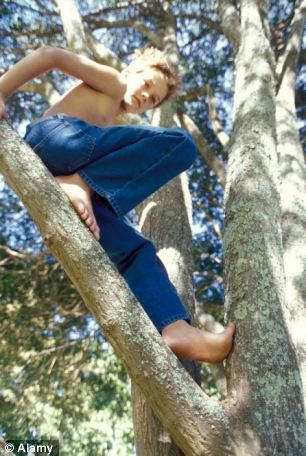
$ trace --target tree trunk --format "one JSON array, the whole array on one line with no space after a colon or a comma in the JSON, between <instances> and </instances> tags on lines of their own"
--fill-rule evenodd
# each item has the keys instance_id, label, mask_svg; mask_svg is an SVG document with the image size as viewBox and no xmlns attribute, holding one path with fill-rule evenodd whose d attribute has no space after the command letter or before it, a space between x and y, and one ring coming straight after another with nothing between
<instances>
[{"instance_id":1,"label":"tree trunk","mask_svg":"<svg viewBox=\"0 0 306 456\"><path fill-rule=\"evenodd\" d=\"M142 214L141 220L142 232L150 237L158 250L158 255L165 265L170 279L178 291L182 300L193 316L194 312L194 296L192 280L193 263L191 247L192 243L191 226L191 201L188 186L187 175L184 173L178 177L148 199L137 208L137 212ZM137 454L149 456L169 456L180 455L181 453L174 443L170 435L155 418L141 393L142 399L137 395L134 388L134 425ZM200 385L199 369L194 362L182 362L183 365L196 381Z\"/></svg>"},{"instance_id":2,"label":"tree trunk","mask_svg":"<svg viewBox=\"0 0 306 456\"><path fill-rule=\"evenodd\" d=\"M142 232L152 240L156 247L160 258L164 264L171 280L188 310L194 316L194 296L192 278L193 271L192 242L191 226L192 222L192 205L188 185L187 174L183 173L149 198L136 208L139 218ZM172 437L153 412L145 397L136 385L132 383L133 417L133 423L137 455L156 456L182 456L183 454L174 442ZM162 7L166 9L165 22L159 25L159 35L164 38L164 51L171 55L172 65L178 66L179 55L176 40L175 19L170 13L170 6L166 1ZM169 128L174 127L172 103L167 103L160 109L156 110L153 119L153 124ZM181 363L200 386L199 368L196 363L190 361Z\"/></svg>"},{"instance_id":3,"label":"tree trunk","mask_svg":"<svg viewBox=\"0 0 306 456\"><path fill-rule=\"evenodd\" d=\"M228 412L232 417L232 422L236 453L240 455L305 455L305 423L300 374L295 353L291 343L284 317L285 308L283 258L279 185L279 172L276 148L276 137L273 58L267 33L267 19L268 1L241 0L241 44L236 61L236 82L234 102L234 122L225 195L226 217L224 243L227 317L231 321L235 320L237 329L235 347L227 367L228 385Z\"/></svg>"}]
</instances>

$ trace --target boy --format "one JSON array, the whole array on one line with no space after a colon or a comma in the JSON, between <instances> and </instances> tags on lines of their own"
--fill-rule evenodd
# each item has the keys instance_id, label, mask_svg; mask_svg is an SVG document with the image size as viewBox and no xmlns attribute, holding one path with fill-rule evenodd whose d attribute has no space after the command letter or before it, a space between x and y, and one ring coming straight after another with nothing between
<instances>
[{"instance_id":1,"label":"boy","mask_svg":"<svg viewBox=\"0 0 306 456\"><path fill-rule=\"evenodd\" d=\"M220 334L212 334L191 326L191 318L170 281L152 243L133 227L126 216L129 211L167 182L188 168L195 160L196 150L192 137L183 130L177 128L169 129L147 126L114 126L116 116L125 113L141 113L158 106L173 97L179 86L179 80L163 53L151 47L139 52L137 58L121 73L112 68L60 48L43 46L25 57L0 78L0 118L7 117L5 110L5 100L18 87L37 76L53 69L57 69L78 79L78 83L69 90L35 122L28 126L24 139L40 157L57 180L81 218L94 235L124 278L135 295L168 345L179 358L217 363L226 358L232 347L235 326L231 324Z\"/></svg>"}]
</instances>

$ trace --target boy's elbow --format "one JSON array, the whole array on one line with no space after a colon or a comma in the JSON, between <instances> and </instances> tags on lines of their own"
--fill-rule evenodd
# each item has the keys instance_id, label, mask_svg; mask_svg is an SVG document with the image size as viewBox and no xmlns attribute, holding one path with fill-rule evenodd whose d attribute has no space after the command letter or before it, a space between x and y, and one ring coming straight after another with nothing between
<instances>
[{"instance_id":1,"label":"boy's elbow","mask_svg":"<svg viewBox=\"0 0 306 456\"><path fill-rule=\"evenodd\" d=\"M124 95L126 91L127 87L126 79L123 75L119 73L118 78L118 90L120 93L119 98L123 98Z\"/></svg>"},{"instance_id":2,"label":"boy's elbow","mask_svg":"<svg viewBox=\"0 0 306 456\"><path fill-rule=\"evenodd\" d=\"M49 61L51 66L53 67L55 66L55 62L56 54L58 50L58 48L48 45L43 45L38 48L38 52L44 57L42 58L48 58L48 62Z\"/></svg>"}]
</instances>

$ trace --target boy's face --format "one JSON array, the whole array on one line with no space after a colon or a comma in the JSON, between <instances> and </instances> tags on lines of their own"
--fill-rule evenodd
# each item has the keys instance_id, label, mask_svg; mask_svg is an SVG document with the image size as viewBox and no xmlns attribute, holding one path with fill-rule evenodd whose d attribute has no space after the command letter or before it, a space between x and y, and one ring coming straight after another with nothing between
<instances>
[{"instance_id":1,"label":"boy's face","mask_svg":"<svg viewBox=\"0 0 306 456\"><path fill-rule=\"evenodd\" d=\"M168 87L164 75L158 70L151 68L139 68L137 69L130 69L128 73L125 75L127 88L123 98L123 106L126 112L138 114L154 108L157 105L164 99L168 91Z\"/></svg>"}]
</instances>

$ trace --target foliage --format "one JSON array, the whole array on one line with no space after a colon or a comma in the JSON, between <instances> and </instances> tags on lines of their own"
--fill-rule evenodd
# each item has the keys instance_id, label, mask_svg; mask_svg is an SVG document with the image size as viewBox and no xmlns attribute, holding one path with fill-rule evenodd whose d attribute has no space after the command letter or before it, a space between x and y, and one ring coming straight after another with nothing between
<instances>
[{"instance_id":1,"label":"foliage","mask_svg":"<svg viewBox=\"0 0 306 456\"><path fill-rule=\"evenodd\" d=\"M96 454L122 454L121 441L128 453L133 447L131 420L130 388L127 373L91 316L87 314L83 304L63 271L50 255L43 253L36 256L23 254L17 259L13 256L15 252L3 246L1 250L1 286L0 291L2 306L0 317L1 339L0 355L1 363L0 391L1 410L0 415L1 433L8 438L42 436L59 438L61 442L61 454L78 454L80 444L84 445L83 454L87 454L86 446L90 441L90 450L96 449Z\"/></svg>"}]
</instances>

